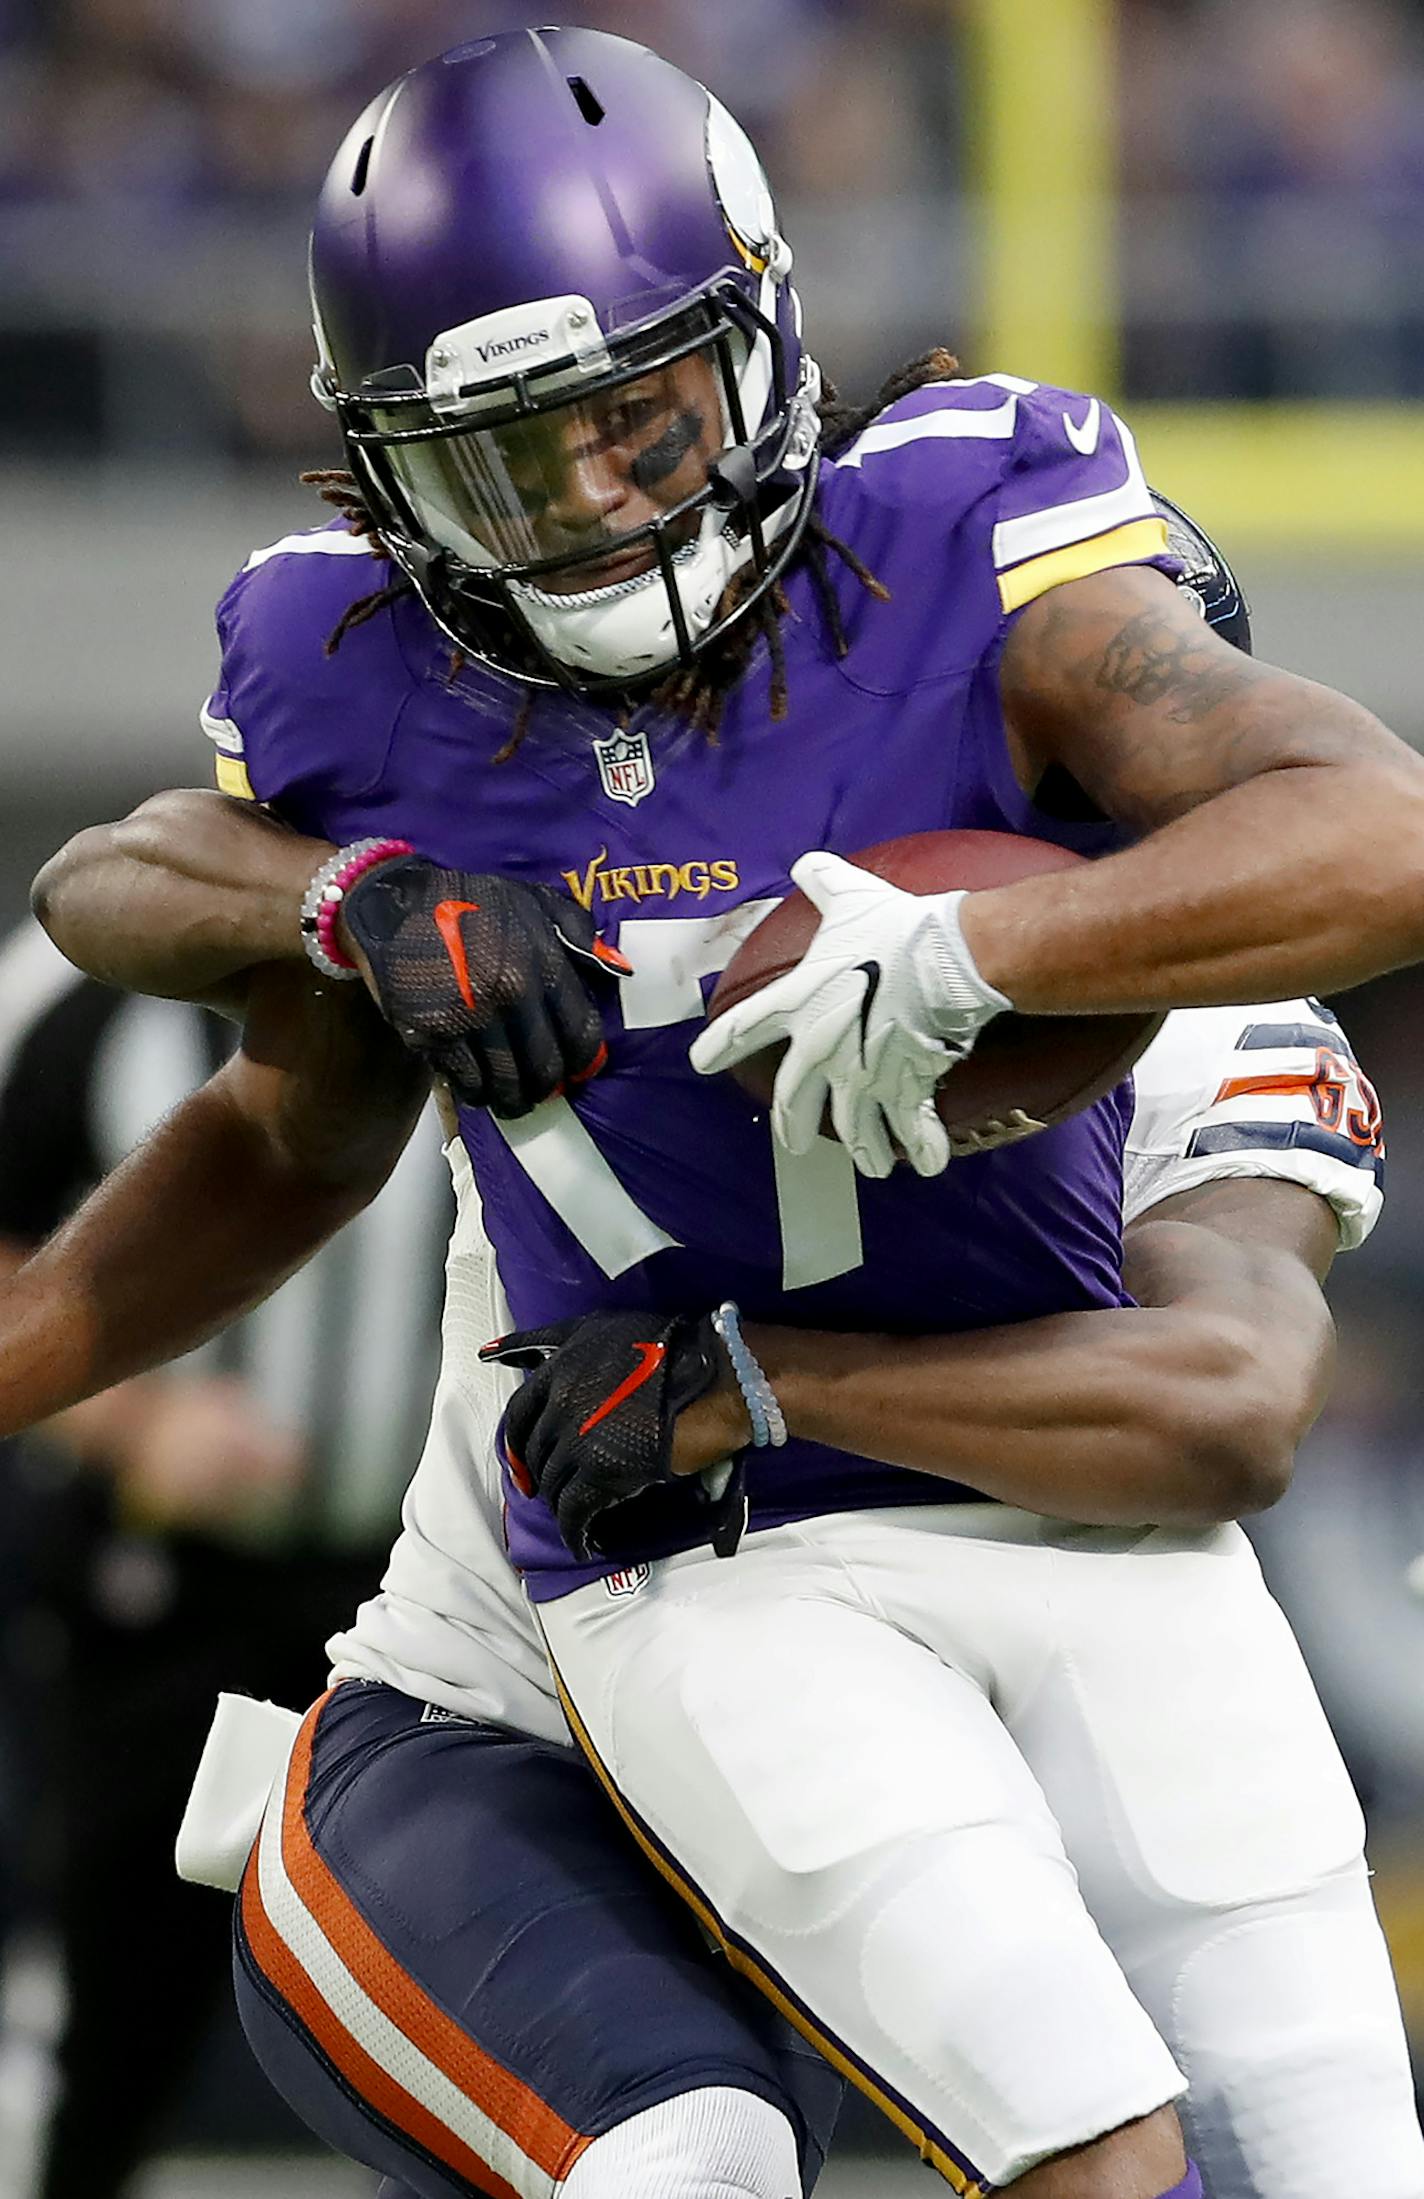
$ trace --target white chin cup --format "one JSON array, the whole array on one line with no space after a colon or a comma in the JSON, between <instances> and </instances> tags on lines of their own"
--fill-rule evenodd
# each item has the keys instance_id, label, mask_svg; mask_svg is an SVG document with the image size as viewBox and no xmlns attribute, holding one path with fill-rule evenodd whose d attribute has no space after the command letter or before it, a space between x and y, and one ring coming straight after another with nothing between
<instances>
[{"instance_id":1,"label":"white chin cup","mask_svg":"<svg viewBox=\"0 0 1424 2199\"><path fill-rule=\"evenodd\" d=\"M514 581L509 585L526 623L549 654L572 669L606 677L640 678L678 661L677 632L661 569L655 564L647 573L598 589L576 594L556 594ZM727 539L723 514L711 511L704 513L698 537L674 555L674 573L688 633L694 639L707 630L732 576L751 558L750 544L735 545Z\"/></svg>"}]
</instances>

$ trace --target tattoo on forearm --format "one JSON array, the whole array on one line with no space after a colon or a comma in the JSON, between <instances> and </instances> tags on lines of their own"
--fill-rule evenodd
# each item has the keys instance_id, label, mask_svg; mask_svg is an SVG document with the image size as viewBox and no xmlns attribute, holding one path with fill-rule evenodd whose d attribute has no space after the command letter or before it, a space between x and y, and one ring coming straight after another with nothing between
<instances>
[{"instance_id":1,"label":"tattoo on forearm","mask_svg":"<svg viewBox=\"0 0 1424 2199\"><path fill-rule=\"evenodd\" d=\"M1200 722L1252 682L1258 671L1249 659L1223 660L1220 649L1213 647L1205 630L1199 638L1174 627L1152 610L1135 616L1109 642L1096 673L1097 688L1144 705L1170 704L1163 714L1171 724L1188 725Z\"/></svg>"}]
</instances>

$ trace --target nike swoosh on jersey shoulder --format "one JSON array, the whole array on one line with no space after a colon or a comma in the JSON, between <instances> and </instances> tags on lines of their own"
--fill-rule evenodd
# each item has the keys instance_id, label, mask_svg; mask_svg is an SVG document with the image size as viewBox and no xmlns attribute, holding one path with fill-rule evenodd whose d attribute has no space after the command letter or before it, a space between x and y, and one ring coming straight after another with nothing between
<instances>
[{"instance_id":1,"label":"nike swoosh on jersey shoulder","mask_svg":"<svg viewBox=\"0 0 1424 2199\"><path fill-rule=\"evenodd\" d=\"M1100 399L1094 398L1090 401L1088 413L1081 424L1076 424L1066 409L1063 414L1064 427L1070 443L1083 457L1091 457L1096 452L1101 438L1102 416L1102 407Z\"/></svg>"}]
</instances>

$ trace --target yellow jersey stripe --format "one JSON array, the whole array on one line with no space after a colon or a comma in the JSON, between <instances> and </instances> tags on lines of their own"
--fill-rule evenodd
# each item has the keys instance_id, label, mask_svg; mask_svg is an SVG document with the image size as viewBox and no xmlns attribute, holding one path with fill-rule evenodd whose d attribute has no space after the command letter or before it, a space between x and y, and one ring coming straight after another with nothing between
<instances>
[{"instance_id":1,"label":"yellow jersey stripe","mask_svg":"<svg viewBox=\"0 0 1424 2199\"><path fill-rule=\"evenodd\" d=\"M215 759L217 786L224 794L247 800L256 800L245 763L241 758L220 754Z\"/></svg>"},{"instance_id":2,"label":"yellow jersey stripe","mask_svg":"<svg viewBox=\"0 0 1424 2199\"><path fill-rule=\"evenodd\" d=\"M1168 548L1167 524L1162 518L1154 517L1130 522L1098 536L1034 558L999 577L1000 603L1005 614L1016 611L1054 587L1110 568L1161 556Z\"/></svg>"},{"instance_id":3,"label":"yellow jersey stripe","mask_svg":"<svg viewBox=\"0 0 1424 2199\"><path fill-rule=\"evenodd\" d=\"M817 2029L806 2014L744 1948L730 1938L719 1918L693 1886L678 1871L631 1811L599 1756L550 1655L550 1666L559 1698L575 1740L633 1839L658 1873L691 1910L733 1968L748 1979L839 2073L856 2086L916 2147L922 2160L940 2173L960 2199L983 2199L985 2185L968 2177L962 2168L920 2128L835 2041Z\"/></svg>"}]
</instances>

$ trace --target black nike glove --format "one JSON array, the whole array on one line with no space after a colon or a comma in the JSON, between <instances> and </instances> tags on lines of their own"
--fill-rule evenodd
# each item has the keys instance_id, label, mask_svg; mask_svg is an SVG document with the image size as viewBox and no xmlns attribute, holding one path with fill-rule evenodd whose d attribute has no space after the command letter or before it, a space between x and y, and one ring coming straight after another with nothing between
<instances>
[{"instance_id":1,"label":"black nike glove","mask_svg":"<svg viewBox=\"0 0 1424 2199\"><path fill-rule=\"evenodd\" d=\"M377 864L348 890L342 912L347 929L367 961L378 1005L403 1042L448 1081L457 1099L507 1117L522 1115L569 1083L584 1082L602 1067L606 1052L600 1012L589 985L631 972L624 957L600 939L589 913L549 887L445 869L415 855Z\"/></svg>"},{"instance_id":2,"label":"black nike glove","mask_svg":"<svg viewBox=\"0 0 1424 2199\"><path fill-rule=\"evenodd\" d=\"M674 1422L681 1411L712 1388L725 1362L711 1319L613 1311L510 1334L481 1348L481 1360L532 1371L505 1410L500 1432L506 1457L519 1487L548 1501L568 1548L582 1561L613 1554L628 1558L613 1511L659 1484L675 1484L687 1503L701 1506L715 1549L734 1548L746 1511L738 1470L713 1495L706 1477L671 1474Z\"/></svg>"}]
</instances>

